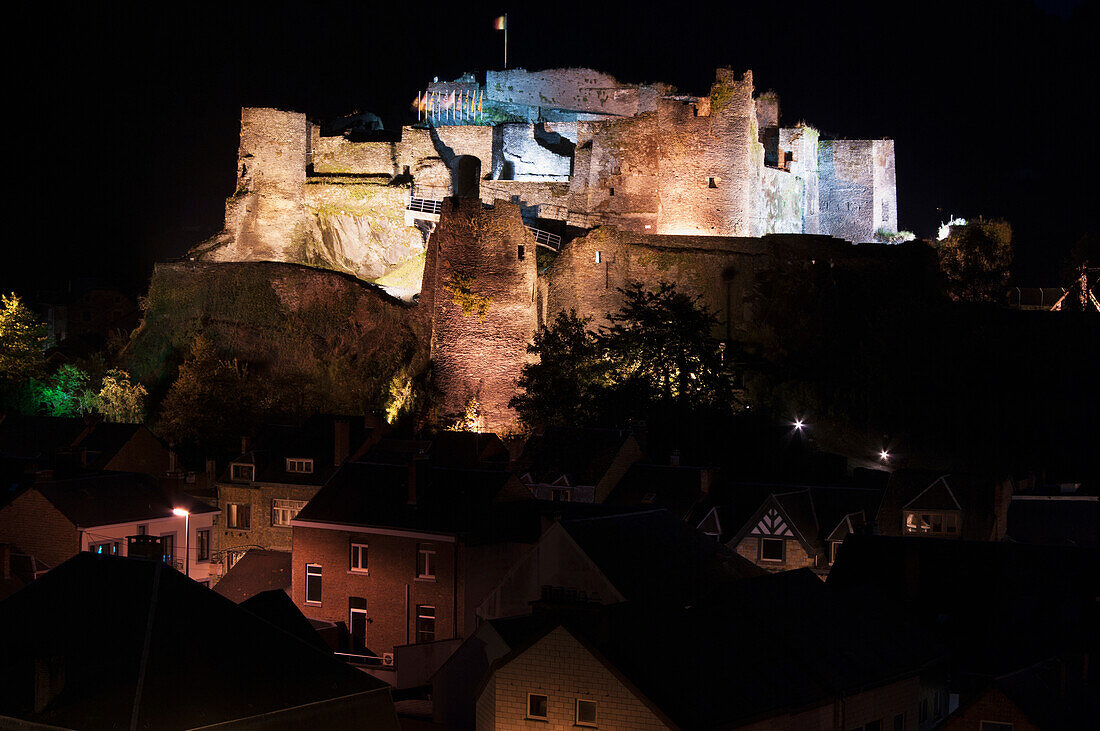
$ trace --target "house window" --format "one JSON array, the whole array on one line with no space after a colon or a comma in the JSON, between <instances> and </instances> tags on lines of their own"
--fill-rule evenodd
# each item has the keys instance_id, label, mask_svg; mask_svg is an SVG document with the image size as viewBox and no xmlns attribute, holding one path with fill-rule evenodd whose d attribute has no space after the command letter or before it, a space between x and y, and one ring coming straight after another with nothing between
<instances>
[{"instance_id":1,"label":"house window","mask_svg":"<svg viewBox=\"0 0 1100 731\"><path fill-rule=\"evenodd\" d=\"M254 466L249 464L239 464L235 463L231 465L231 479L235 481L252 481L254 478Z\"/></svg>"},{"instance_id":2,"label":"house window","mask_svg":"<svg viewBox=\"0 0 1100 731\"><path fill-rule=\"evenodd\" d=\"M522 262L525 258L525 245L518 245L518 259Z\"/></svg>"},{"instance_id":3,"label":"house window","mask_svg":"<svg viewBox=\"0 0 1100 731\"><path fill-rule=\"evenodd\" d=\"M321 605L322 589L322 566L314 564L306 564L306 573L305 600L306 604Z\"/></svg>"},{"instance_id":4,"label":"house window","mask_svg":"<svg viewBox=\"0 0 1100 731\"><path fill-rule=\"evenodd\" d=\"M196 533L196 561L209 561L210 557L210 529L198 530Z\"/></svg>"},{"instance_id":5,"label":"house window","mask_svg":"<svg viewBox=\"0 0 1100 731\"><path fill-rule=\"evenodd\" d=\"M143 536L148 534L148 525L144 524L137 526L137 535L141 535Z\"/></svg>"},{"instance_id":6,"label":"house window","mask_svg":"<svg viewBox=\"0 0 1100 731\"><path fill-rule=\"evenodd\" d=\"M417 575L417 579L435 579L435 572L436 552L433 544L418 544Z\"/></svg>"},{"instance_id":7,"label":"house window","mask_svg":"<svg viewBox=\"0 0 1100 731\"><path fill-rule=\"evenodd\" d=\"M760 538L760 560L771 562L783 562L785 559L785 540L773 538Z\"/></svg>"},{"instance_id":8,"label":"house window","mask_svg":"<svg viewBox=\"0 0 1100 731\"><path fill-rule=\"evenodd\" d=\"M907 511L905 515L905 533L910 534L935 535L953 537L959 534L959 517L957 512L929 512Z\"/></svg>"},{"instance_id":9,"label":"house window","mask_svg":"<svg viewBox=\"0 0 1100 731\"><path fill-rule=\"evenodd\" d=\"M296 473L311 474L314 470L314 460L305 458L288 458L286 461L286 472L291 473Z\"/></svg>"},{"instance_id":10,"label":"house window","mask_svg":"<svg viewBox=\"0 0 1100 731\"><path fill-rule=\"evenodd\" d=\"M893 721L893 731L905 731L905 717L904 713L900 714L895 714Z\"/></svg>"},{"instance_id":11,"label":"house window","mask_svg":"<svg viewBox=\"0 0 1100 731\"><path fill-rule=\"evenodd\" d=\"M119 551L119 542L103 542L90 545L90 551L93 553L105 555L118 555Z\"/></svg>"},{"instance_id":12,"label":"house window","mask_svg":"<svg viewBox=\"0 0 1100 731\"><path fill-rule=\"evenodd\" d=\"M368 544L352 543L350 547L350 570L353 572L368 573Z\"/></svg>"},{"instance_id":13,"label":"house window","mask_svg":"<svg viewBox=\"0 0 1100 731\"><path fill-rule=\"evenodd\" d=\"M980 731L1012 731L1013 727L1012 723L988 721L980 721Z\"/></svg>"},{"instance_id":14,"label":"house window","mask_svg":"<svg viewBox=\"0 0 1100 731\"><path fill-rule=\"evenodd\" d=\"M548 716L548 696L543 694L529 693L527 703L527 718L532 719L547 720Z\"/></svg>"},{"instance_id":15,"label":"house window","mask_svg":"<svg viewBox=\"0 0 1100 731\"><path fill-rule=\"evenodd\" d=\"M566 488L554 488L552 491L552 501L557 502L566 502L570 501L570 490Z\"/></svg>"},{"instance_id":16,"label":"house window","mask_svg":"<svg viewBox=\"0 0 1100 731\"><path fill-rule=\"evenodd\" d=\"M597 250L595 253L595 263L601 263L602 259L602 252Z\"/></svg>"},{"instance_id":17,"label":"house window","mask_svg":"<svg viewBox=\"0 0 1100 731\"><path fill-rule=\"evenodd\" d=\"M300 511L306 505L305 501L275 499L272 503L272 526L279 526L286 527L290 526L290 522Z\"/></svg>"},{"instance_id":18,"label":"house window","mask_svg":"<svg viewBox=\"0 0 1100 731\"><path fill-rule=\"evenodd\" d=\"M366 644L366 634L369 621L367 617L366 604L366 599L361 597L349 596L349 630L353 646L353 650L361 650L365 648Z\"/></svg>"},{"instance_id":19,"label":"house window","mask_svg":"<svg viewBox=\"0 0 1100 731\"><path fill-rule=\"evenodd\" d=\"M586 726L593 727L597 726L597 702L588 700L577 699L576 706L575 724L579 726Z\"/></svg>"},{"instance_id":20,"label":"house window","mask_svg":"<svg viewBox=\"0 0 1100 731\"><path fill-rule=\"evenodd\" d=\"M435 641L435 631L436 611L434 606L426 605L417 605L416 632L416 643L428 643Z\"/></svg>"},{"instance_id":21,"label":"house window","mask_svg":"<svg viewBox=\"0 0 1100 731\"><path fill-rule=\"evenodd\" d=\"M174 547L176 535L173 531L173 533L163 534L161 537L161 542L163 553L163 559L165 563L172 563L175 558Z\"/></svg>"},{"instance_id":22,"label":"house window","mask_svg":"<svg viewBox=\"0 0 1100 731\"><path fill-rule=\"evenodd\" d=\"M226 507L226 527L231 529L246 530L250 530L250 504L244 503L228 503Z\"/></svg>"}]
</instances>

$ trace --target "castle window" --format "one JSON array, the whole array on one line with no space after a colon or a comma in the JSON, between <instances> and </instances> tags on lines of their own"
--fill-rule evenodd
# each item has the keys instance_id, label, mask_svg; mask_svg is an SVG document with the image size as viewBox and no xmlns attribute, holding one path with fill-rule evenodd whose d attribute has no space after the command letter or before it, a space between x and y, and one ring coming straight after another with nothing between
<instances>
[{"instance_id":1,"label":"castle window","mask_svg":"<svg viewBox=\"0 0 1100 731\"><path fill-rule=\"evenodd\" d=\"M518 245L518 259L522 262L525 258L525 245Z\"/></svg>"},{"instance_id":2,"label":"castle window","mask_svg":"<svg viewBox=\"0 0 1100 731\"><path fill-rule=\"evenodd\" d=\"M595 255L595 263L601 263L602 257L601 251L596 250Z\"/></svg>"},{"instance_id":3,"label":"castle window","mask_svg":"<svg viewBox=\"0 0 1100 731\"><path fill-rule=\"evenodd\" d=\"M609 188L609 196L613 196L615 195L615 191L614 187L610 187L612 188Z\"/></svg>"},{"instance_id":4,"label":"castle window","mask_svg":"<svg viewBox=\"0 0 1100 731\"><path fill-rule=\"evenodd\" d=\"M708 182L708 187L712 189L716 189L718 186L715 177L709 177Z\"/></svg>"}]
</instances>

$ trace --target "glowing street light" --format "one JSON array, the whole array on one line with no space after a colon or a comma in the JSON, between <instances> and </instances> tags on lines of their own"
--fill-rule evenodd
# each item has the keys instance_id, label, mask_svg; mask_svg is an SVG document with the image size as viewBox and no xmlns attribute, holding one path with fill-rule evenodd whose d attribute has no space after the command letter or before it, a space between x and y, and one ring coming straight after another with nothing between
<instances>
[{"instance_id":1,"label":"glowing street light","mask_svg":"<svg viewBox=\"0 0 1100 731\"><path fill-rule=\"evenodd\" d=\"M174 508L172 512L176 516L185 518L185 575L189 577L189 539L190 535L189 530L189 511L183 508Z\"/></svg>"},{"instance_id":2,"label":"glowing street light","mask_svg":"<svg viewBox=\"0 0 1100 731\"><path fill-rule=\"evenodd\" d=\"M881 461L886 462L889 460L890 456L889 452L885 449L880 451L879 456Z\"/></svg>"},{"instance_id":3,"label":"glowing street light","mask_svg":"<svg viewBox=\"0 0 1100 731\"><path fill-rule=\"evenodd\" d=\"M804 423L802 419L796 419L793 423L794 428L800 432L804 427Z\"/></svg>"}]
</instances>

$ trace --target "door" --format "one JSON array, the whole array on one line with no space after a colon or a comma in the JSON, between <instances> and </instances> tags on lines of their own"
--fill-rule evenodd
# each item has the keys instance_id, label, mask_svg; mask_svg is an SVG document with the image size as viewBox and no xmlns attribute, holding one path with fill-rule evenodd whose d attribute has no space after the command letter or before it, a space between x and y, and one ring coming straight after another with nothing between
<instances>
[{"instance_id":1,"label":"door","mask_svg":"<svg viewBox=\"0 0 1100 731\"><path fill-rule=\"evenodd\" d=\"M349 597L349 627L353 652L360 652L366 648L367 628L368 622L366 606L366 599L359 597Z\"/></svg>"}]
</instances>

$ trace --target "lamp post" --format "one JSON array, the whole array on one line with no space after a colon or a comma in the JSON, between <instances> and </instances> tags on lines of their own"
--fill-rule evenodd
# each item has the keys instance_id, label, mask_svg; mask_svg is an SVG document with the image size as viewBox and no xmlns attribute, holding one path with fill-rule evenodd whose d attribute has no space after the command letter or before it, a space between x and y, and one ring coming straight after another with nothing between
<instances>
[{"instance_id":1,"label":"lamp post","mask_svg":"<svg viewBox=\"0 0 1100 731\"><path fill-rule=\"evenodd\" d=\"M174 508L172 512L177 516L181 516L185 518L185 574L189 579L189 540L190 536L189 527L189 511L182 508Z\"/></svg>"}]
</instances>

